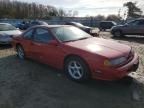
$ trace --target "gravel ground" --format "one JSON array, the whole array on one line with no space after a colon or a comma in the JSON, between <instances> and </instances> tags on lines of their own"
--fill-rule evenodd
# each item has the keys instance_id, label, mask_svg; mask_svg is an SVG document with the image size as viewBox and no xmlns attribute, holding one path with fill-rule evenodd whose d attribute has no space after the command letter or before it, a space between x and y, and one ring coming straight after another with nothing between
<instances>
[{"instance_id":1,"label":"gravel ground","mask_svg":"<svg viewBox=\"0 0 144 108\"><path fill-rule=\"evenodd\" d=\"M144 38L132 37L123 38L117 39L113 39L109 33L105 32L100 34L100 37L117 41L132 46L135 51L137 52L140 57L140 64L139 69L128 77L118 81L106 82L108 81L91 80L86 83L82 84L76 83L67 79L63 73L59 70L54 69L45 65L31 60L27 60L23 61L18 59L14 50L8 46L4 47L0 46L0 108L75 108L97 108L143 108L144 104L144 65Z\"/></svg>"}]
</instances>

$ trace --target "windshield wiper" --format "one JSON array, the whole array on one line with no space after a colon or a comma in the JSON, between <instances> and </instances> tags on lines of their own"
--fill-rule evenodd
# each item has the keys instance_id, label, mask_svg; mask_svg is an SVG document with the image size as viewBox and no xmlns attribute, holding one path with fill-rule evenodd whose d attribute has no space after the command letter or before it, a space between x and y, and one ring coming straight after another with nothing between
<instances>
[{"instance_id":1,"label":"windshield wiper","mask_svg":"<svg viewBox=\"0 0 144 108\"><path fill-rule=\"evenodd\" d=\"M83 37L85 38L76 39L78 40L82 40L90 38L91 37Z\"/></svg>"},{"instance_id":2,"label":"windshield wiper","mask_svg":"<svg viewBox=\"0 0 144 108\"><path fill-rule=\"evenodd\" d=\"M65 41L62 42L69 42L78 41L76 40L69 40Z\"/></svg>"},{"instance_id":3,"label":"windshield wiper","mask_svg":"<svg viewBox=\"0 0 144 108\"><path fill-rule=\"evenodd\" d=\"M73 40L63 41L66 42L71 42L75 41L82 40L90 38L91 37L83 37L85 38L81 38Z\"/></svg>"}]
</instances>

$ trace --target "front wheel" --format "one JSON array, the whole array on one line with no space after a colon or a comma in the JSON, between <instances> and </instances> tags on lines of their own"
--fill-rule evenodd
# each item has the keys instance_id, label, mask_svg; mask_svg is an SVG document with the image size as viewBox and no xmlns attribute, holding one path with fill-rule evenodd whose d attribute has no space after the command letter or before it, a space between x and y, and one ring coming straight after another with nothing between
<instances>
[{"instance_id":1,"label":"front wheel","mask_svg":"<svg viewBox=\"0 0 144 108\"><path fill-rule=\"evenodd\" d=\"M24 59L25 57L25 55L23 47L20 45L19 45L16 47L17 55L20 59Z\"/></svg>"},{"instance_id":2,"label":"front wheel","mask_svg":"<svg viewBox=\"0 0 144 108\"><path fill-rule=\"evenodd\" d=\"M69 79L70 78L72 80L79 82L85 81L85 80L89 79L89 69L85 62L80 58L78 57L72 57L68 58L65 62L65 64L64 68L65 72Z\"/></svg>"},{"instance_id":3,"label":"front wheel","mask_svg":"<svg viewBox=\"0 0 144 108\"><path fill-rule=\"evenodd\" d=\"M119 30L115 31L113 33L114 38L115 37L119 37L117 38L122 37L124 36L122 32Z\"/></svg>"}]
</instances>

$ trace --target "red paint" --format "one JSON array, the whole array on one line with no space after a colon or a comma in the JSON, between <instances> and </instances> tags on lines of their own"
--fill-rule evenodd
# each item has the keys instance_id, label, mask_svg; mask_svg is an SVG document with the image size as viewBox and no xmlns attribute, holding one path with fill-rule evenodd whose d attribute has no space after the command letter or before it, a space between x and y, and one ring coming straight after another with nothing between
<instances>
[{"instance_id":1,"label":"red paint","mask_svg":"<svg viewBox=\"0 0 144 108\"><path fill-rule=\"evenodd\" d=\"M130 72L130 68L132 68L134 64L138 64L138 57L135 53L134 55L132 59L132 60L125 64L120 66L114 67L105 66L104 64L104 60L109 60L120 57L124 56L126 57L128 56L131 49L129 46L112 41L104 39L94 37L83 40L80 40L72 42L66 42L64 43L60 42L56 39L52 41L49 43L40 43L32 42L31 40L27 40L25 39L21 36L22 37L18 37L14 38L13 45L15 48L17 44L18 44L22 45L24 49L26 56L30 58L35 59L41 62L49 65L59 69L63 69L64 61L65 58L70 55L76 55L80 57L85 60L85 61L89 67L91 72L92 78L96 79L109 80L119 79L125 76ZM101 73L96 72L96 71L100 71Z\"/></svg>"}]
</instances>

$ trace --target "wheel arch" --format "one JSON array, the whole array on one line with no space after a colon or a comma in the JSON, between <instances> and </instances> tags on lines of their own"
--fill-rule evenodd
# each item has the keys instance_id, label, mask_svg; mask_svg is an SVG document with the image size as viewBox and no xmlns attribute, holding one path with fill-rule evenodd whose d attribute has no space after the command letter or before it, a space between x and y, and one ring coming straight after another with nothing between
<instances>
[{"instance_id":1,"label":"wheel arch","mask_svg":"<svg viewBox=\"0 0 144 108\"><path fill-rule=\"evenodd\" d=\"M90 71L91 71L90 67L87 61L82 57L76 54L71 54L67 55L64 59L63 66L65 66L65 63L68 58L72 57L76 57L81 59L88 67L89 71ZM90 73L91 73L92 72L90 72Z\"/></svg>"},{"instance_id":2,"label":"wheel arch","mask_svg":"<svg viewBox=\"0 0 144 108\"><path fill-rule=\"evenodd\" d=\"M65 70L65 64L67 59L72 57L76 57L83 61L83 62L87 67L88 70L86 71L88 71L86 80L89 79L93 78L92 77L92 74L90 66L86 60L84 59L85 58L78 55L74 54L71 54L67 55L64 59L64 66L63 64Z\"/></svg>"},{"instance_id":3,"label":"wheel arch","mask_svg":"<svg viewBox=\"0 0 144 108\"><path fill-rule=\"evenodd\" d=\"M112 32L111 32L113 36L114 37L118 37L116 36L115 35L116 32L120 32L121 36L119 37L124 37L125 34L124 33L122 29L114 29L116 30L112 30Z\"/></svg>"},{"instance_id":4,"label":"wheel arch","mask_svg":"<svg viewBox=\"0 0 144 108\"><path fill-rule=\"evenodd\" d=\"M114 29L116 30L112 30L112 34L115 32L120 31L122 33L124 32L120 29Z\"/></svg>"},{"instance_id":5,"label":"wheel arch","mask_svg":"<svg viewBox=\"0 0 144 108\"><path fill-rule=\"evenodd\" d=\"M15 48L19 47L17 46L23 46L19 43L16 43Z\"/></svg>"}]
</instances>

